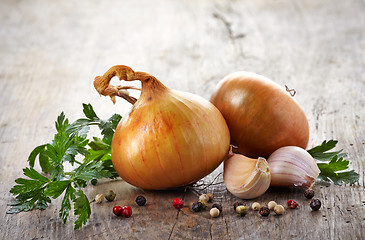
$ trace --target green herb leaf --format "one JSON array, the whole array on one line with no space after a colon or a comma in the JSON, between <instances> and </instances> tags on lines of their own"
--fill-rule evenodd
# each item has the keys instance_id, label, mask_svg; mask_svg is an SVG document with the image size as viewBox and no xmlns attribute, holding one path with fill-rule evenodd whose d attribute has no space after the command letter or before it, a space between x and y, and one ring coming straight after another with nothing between
<instances>
[{"instance_id":1,"label":"green herb leaf","mask_svg":"<svg viewBox=\"0 0 365 240\"><path fill-rule=\"evenodd\" d=\"M65 224L66 222L68 217L71 210L71 201L72 201L77 197L75 196L76 190L70 185L68 185L63 198L61 208L59 214Z\"/></svg>"},{"instance_id":2,"label":"green herb leaf","mask_svg":"<svg viewBox=\"0 0 365 240\"><path fill-rule=\"evenodd\" d=\"M58 181L52 182L48 184L46 189L44 193L44 194L53 198L54 199L60 196L64 191L71 183L71 181L69 180L66 180L62 181Z\"/></svg>"},{"instance_id":3,"label":"green herb leaf","mask_svg":"<svg viewBox=\"0 0 365 240\"><path fill-rule=\"evenodd\" d=\"M83 111L86 117L78 120L70 124L68 120L63 112L58 116L55 125L57 131L51 143L44 144L37 147L29 154L28 161L31 168L27 168L23 169L24 175L30 179L21 178L15 179L16 185L9 191L15 196L16 200L10 203L11 208L6 213L15 213L32 210L35 206L38 209L45 209L51 201L51 197L55 199L59 197L64 193L61 208L59 214L65 224L71 210L71 202L74 202L74 214L79 216L75 223L75 230L85 224L91 213L89 202L86 196L80 188L76 193L76 188L86 187L89 182L102 178L114 178L118 176L112 165L111 156L111 144L115 129L121 118L117 113L105 121L99 118L90 104L83 104ZM94 137L90 143L87 137L91 125L98 126L103 136L102 139ZM49 178L45 177L34 169L35 164L37 157L42 171L51 174ZM77 164L71 172L64 172L66 162L73 166ZM80 155L84 157L81 163L76 157Z\"/></svg>"},{"instance_id":4,"label":"green herb leaf","mask_svg":"<svg viewBox=\"0 0 365 240\"><path fill-rule=\"evenodd\" d=\"M355 170L348 171L344 171L342 170L347 170L348 168L349 161L343 160L343 157L339 158L335 155L329 163L319 163L317 164L321 172L319 176L320 179L324 181L330 182L331 180L334 184L338 185L342 185L344 183L353 184L359 181L359 174L354 171Z\"/></svg>"},{"instance_id":5,"label":"green herb leaf","mask_svg":"<svg viewBox=\"0 0 365 240\"><path fill-rule=\"evenodd\" d=\"M84 224L86 224L87 220L90 216L91 212L89 200L88 199L82 190L78 190L78 192L76 192L77 197L78 198L74 199L74 215L78 215L79 216L75 222L75 224L74 229L78 229Z\"/></svg>"},{"instance_id":6,"label":"green herb leaf","mask_svg":"<svg viewBox=\"0 0 365 240\"><path fill-rule=\"evenodd\" d=\"M359 174L353 170L349 170L349 161L343 159L348 155L342 152L342 149L338 151L329 152L327 151L331 150L336 147L338 141L334 140L329 141L323 141L322 144L309 150L308 151L313 158L317 160L317 164L320 171L318 178L326 182L332 182L337 185L341 185L345 183L353 184L359 181Z\"/></svg>"},{"instance_id":7,"label":"green herb leaf","mask_svg":"<svg viewBox=\"0 0 365 240\"><path fill-rule=\"evenodd\" d=\"M319 161L329 161L335 156L341 157L345 157L348 155L344 153L340 153L343 151L342 149L338 151L332 152L327 152L330 150L336 147L336 145L338 141L334 140L326 141L326 140L322 142L322 144L307 151L311 154L311 156L314 158Z\"/></svg>"}]
</instances>

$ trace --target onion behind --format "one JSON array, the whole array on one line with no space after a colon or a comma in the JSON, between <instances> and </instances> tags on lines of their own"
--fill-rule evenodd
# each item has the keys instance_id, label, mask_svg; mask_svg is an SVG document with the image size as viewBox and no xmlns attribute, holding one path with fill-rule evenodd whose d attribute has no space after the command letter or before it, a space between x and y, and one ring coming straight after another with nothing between
<instances>
[{"instance_id":1,"label":"onion behind","mask_svg":"<svg viewBox=\"0 0 365 240\"><path fill-rule=\"evenodd\" d=\"M284 89L269 79L254 73L246 72L237 72L229 75L219 82L211 97L210 101L220 110L228 125L231 135L231 143L238 147L238 151L244 155L252 158L267 157L276 150L284 146L297 146L302 148L306 148L309 138L309 127L307 119L303 111L294 98L289 95Z\"/></svg>"}]
</instances>

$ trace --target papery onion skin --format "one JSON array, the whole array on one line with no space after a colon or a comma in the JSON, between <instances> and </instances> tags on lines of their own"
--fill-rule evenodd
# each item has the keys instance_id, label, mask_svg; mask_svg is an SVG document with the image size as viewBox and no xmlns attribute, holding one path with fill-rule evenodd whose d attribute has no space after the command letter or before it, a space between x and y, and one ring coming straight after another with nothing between
<instances>
[{"instance_id":1,"label":"papery onion skin","mask_svg":"<svg viewBox=\"0 0 365 240\"><path fill-rule=\"evenodd\" d=\"M271 182L270 186L283 187L289 187L298 186L307 188L313 185L320 172L315 160L313 158L307 151L301 148L294 146L288 146L280 148L271 154L267 161L269 165L271 173Z\"/></svg>"},{"instance_id":2,"label":"papery onion skin","mask_svg":"<svg viewBox=\"0 0 365 240\"><path fill-rule=\"evenodd\" d=\"M173 188L190 184L206 176L219 166L228 152L230 137L228 128L223 117L216 107L206 100L196 95L168 89L155 78L151 78L146 81L142 80L142 91L140 97L134 105L128 116L123 117L117 127L112 141L111 152L113 165L120 177L129 183L140 188L157 190Z\"/></svg>"},{"instance_id":3,"label":"papery onion skin","mask_svg":"<svg viewBox=\"0 0 365 240\"><path fill-rule=\"evenodd\" d=\"M252 158L263 157L267 157L277 149L284 146L298 146L302 148L306 148L309 138L309 127L307 119L303 111L293 97L277 84L267 78L257 74L248 72L237 72L229 75L219 82L211 97L210 101L220 110L226 121L231 134L231 143L238 147L238 151L244 155Z\"/></svg>"}]
</instances>

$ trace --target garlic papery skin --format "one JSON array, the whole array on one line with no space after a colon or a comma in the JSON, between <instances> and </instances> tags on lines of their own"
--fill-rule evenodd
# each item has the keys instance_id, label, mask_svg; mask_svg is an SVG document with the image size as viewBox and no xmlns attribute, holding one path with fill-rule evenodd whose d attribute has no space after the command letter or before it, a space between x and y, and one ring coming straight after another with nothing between
<instances>
[{"instance_id":1,"label":"garlic papery skin","mask_svg":"<svg viewBox=\"0 0 365 240\"><path fill-rule=\"evenodd\" d=\"M310 187L314 183L320 172L315 160L313 158L307 151L299 147L293 146L288 146L280 148L271 154L267 161L269 165L271 173L271 186L280 186L289 187L293 186Z\"/></svg>"},{"instance_id":2,"label":"garlic papery skin","mask_svg":"<svg viewBox=\"0 0 365 240\"><path fill-rule=\"evenodd\" d=\"M244 199L250 199L255 198L261 195L266 192L270 185L271 176L269 168L267 161L263 158L254 159L246 157L240 154L232 154L232 156L224 161L224 170L223 174L224 182L229 192L238 197Z\"/></svg>"}]
</instances>

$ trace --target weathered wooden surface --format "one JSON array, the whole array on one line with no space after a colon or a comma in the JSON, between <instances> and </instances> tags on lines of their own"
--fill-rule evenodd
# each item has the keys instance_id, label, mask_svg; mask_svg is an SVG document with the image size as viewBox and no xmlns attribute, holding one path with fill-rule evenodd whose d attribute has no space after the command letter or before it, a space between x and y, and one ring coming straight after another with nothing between
<instances>
[{"instance_id":1,"label":"weathered wooden surface","mask_svg":"<svg viewBox=\"0 0 365 240\"><path fill-rule=\"evenodd\" d=\"M360 0L278 1L257 0L217 1L202 0L192 1L72 1L22 1L2 0L0 4L0 135L1 139L0 156L0 239L257 239L365 239L365 196L364 189L365 129L364 125L365 113L365 2ZM100 75L114 64L122 64L153 74L169 87L198 94L208 99L216 83L227 74L239 70L253 71L271 78L282 86L286 85L297 90L296 98L306 112L310 125L310 148L325 139L338 139L340 148L348 152L353 168L361 174L359 183L352 186L317 185L315 189L324 206L319 212L311 212L299 189L272 189L256 200L264 204L273 199L283 204L290 198L297 199L301 205L300 210L290 211L280 217L272 215L265 219L252 212L243 218L236 217L230 206L236 199L226 191L223 184L213 185L200 192L215 192L216 201L223 203L223 216L210 220L208 211L195 214L187 207L178 212L170 206L173 198L182 197L188 205L198 197L193 191L144 192L121 181L106 182L84 189L91 200L96 193L112 189L118 193L117 202L92 205L92 214L87 225L80 230L73 231L73 214L65 225L58 216L61 202L55 199L47 210L9 215L5 214L12 197L9 190L27 165L26 158L35 146L50 141L55 131L52 124L62 110L72 120L82 116L81 103L91 103L102 118L116 112L125 114L131 106L119 99L114 107L107 98L100 98L92 86L93 76ZM130 219L116 218L110 211L116 203L132 206L134 213ZM134 203L135 196L142 193L148 200L147 207L137 207ZM221 166L204 180L208 181L222 171Z\"/></svg>"}]
</instances>

